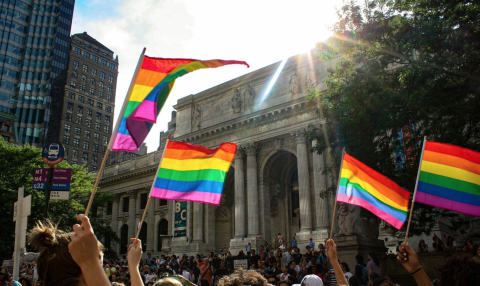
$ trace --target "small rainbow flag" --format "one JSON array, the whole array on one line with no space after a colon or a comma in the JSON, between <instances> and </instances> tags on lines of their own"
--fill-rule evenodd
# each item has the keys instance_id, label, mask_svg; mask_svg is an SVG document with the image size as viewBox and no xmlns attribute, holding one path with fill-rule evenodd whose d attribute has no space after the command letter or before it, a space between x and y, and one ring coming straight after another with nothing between
<instances>
[{"instance_id":1,"label":"small rainbow flag","mask_svg":"<svg viewBox=\"0 0 480 286\"><path fill-rule=\"evenodd\" d=\"M219 205L221 200L224 182L229 168L235 157L237 145L233 143L222 143L218 148L210 149L203 146L182 142L168 141L154 185L150 197L171 200L181 200L198 202Z\"/></svg>"},{"instance_id":2,"label":"small rainbow flag","mask_svg":"<svg viewBox=\"0 0 480 286\"><path fill-rule=\"evenodd\" d=\"M393 181L367 166L353 157L345 153L343 159L337 198L337 201L355 205L365 208L398 229L401 229L406 219L407 215L410 193L402 188Z\"/></svg>"},{"instance_id":3,"label":"small rainbow flag","mask_svg":"<svg viewBox=\"0 0 480 286\"><path fill-rule=\"evenodd\" d=\"M158 58L144 56L140 69L133 85L132 91L128 99L127 106L122 118L120 125L112 146L112 151L137 151L147 136L166 100L177 78L196 70L206 68L214 68L232 64L242 64L250 67L246 62L240 61L212 60L203 61L192 59L180 59Z\"/></svg>"},{"instance_id":4,"label":"small rainbow flag","mask_svg":"<svg viewBox=\"0 0 480 286\"><path fill-rule=\"evenodd\" d=\"M415 201L433 206L471 215L480 216L480 153L458 146L431 141L427 141L423 152L418 185Z\"/></svg>"}]
</instances>

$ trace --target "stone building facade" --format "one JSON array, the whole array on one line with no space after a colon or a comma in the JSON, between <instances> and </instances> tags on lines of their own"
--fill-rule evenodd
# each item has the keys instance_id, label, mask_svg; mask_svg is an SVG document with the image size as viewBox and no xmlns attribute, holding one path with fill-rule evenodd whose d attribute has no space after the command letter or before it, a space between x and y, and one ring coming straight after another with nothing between
<instances>
[{"instance_id":1,"label":"stone building facade","mask_svg":"<svg viewBox=\"0 0 480 286\"><path fill-rule=\"evenodd\" d=\"M307 90L311 88L325 90L327 69L334 65L334 61L323 62L313 60L310 56L300 55L288 59L276 80L273 74L282 66L280 62L268 66L199 93L181 98L174 107L176 111L172 116L172 121L167 132L173 135L172 139L203 145L212 148L223 142L233 142L239 144L238 153L227 175L221 206L189 202L182 204L178 202L153 199L148 207L145 223L140 234L146 251L157 253L167 251L178 254L217 251L225 244L235 255L250 241L254 249L267 241L272 245L280 232L288 242L295 235L303 248L311 237L317 244L327 238L332 217L334 198L323 199L318 194L332 184L332 179L323 174L323 170L331 163L327 156L309 152L314 142L309 141L305 131L309 125L318 125L320 121L315 108L307 102ZM162 136L160 150L106 168L100 184L101 190L115 194L115 200L105 213L108 222L121 239L121 243L114 246L119 254L125 253L129 237L134 237L145 206L147 196L164 147L166 136ZM271 90L266 90L272 80L276 81Z\"/></svg>"}]
</instances>

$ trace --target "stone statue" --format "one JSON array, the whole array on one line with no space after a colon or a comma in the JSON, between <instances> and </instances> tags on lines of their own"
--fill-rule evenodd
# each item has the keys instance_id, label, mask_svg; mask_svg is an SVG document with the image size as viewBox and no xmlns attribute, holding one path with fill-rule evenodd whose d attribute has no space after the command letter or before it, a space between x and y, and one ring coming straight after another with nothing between
<instances>
[{"instance_id":1,"label":"stone statue","mask_svg":"<svg viewBox=\"0 0 480 286\"><path fill-rule=\"evenodd\" d=\"M300 75L296 72L294 72L290 77L289 84L290 88L289 90L292 96L302 92L301 84L301 80Z\"/></svg>"},{"instance_id":2,"label":"stone statue","mask_svg":"<svg viewBox=\"0 0 480 286\"><path fill-rule=\"evenodd\" d=\"M232 98L231 100L232 102L232 108L234 113L240 113L242 110L242 98L240 90L237 88L236 87Z\"/></svg>"},{"instance_id":3,"label":"stone statue","mask_svg":"<svg viewBox=\"0 0 480 286\"><path fill-rule=\"evenodd\" d=\"M256 93L253 86L250 84L248 84L247 88L244 93L244 97L246 101L247 106L252 110L253 110L255 98L256 98Z\"/></svg>"},{"instance_id":4,"label":"stone statue","mask_svg":"<svg viewBox=\"0 0 480 286\"><path fill-rule=\"evenodd\" d=\"M355 235L374 239L378 238L379 234L379 222L378 218L373 218L368 221L365 219L360 217L360 213L361 209L357 206L344 203L340 203L339 212L339 216L338 220L340 231L334 236L344 236Z\"/></svg>"},{"instance_id":5,"label":"stone statue","mask_svg":"<svg viewBox=\"0 0 480 286\"><path fill-rule=\"evenodd\" d=\"M201 109L200 105L196 104L193 108L192 111L192 127L200 127L201 113Z\"/></svg>"}]
</instances>

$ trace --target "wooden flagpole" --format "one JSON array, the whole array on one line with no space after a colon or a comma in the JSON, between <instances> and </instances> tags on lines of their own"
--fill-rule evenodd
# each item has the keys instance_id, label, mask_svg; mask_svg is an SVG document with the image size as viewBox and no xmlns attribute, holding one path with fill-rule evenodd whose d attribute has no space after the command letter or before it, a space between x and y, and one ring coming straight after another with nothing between
<instances>
[{"instance_id":1,"label":"wooden flagpole","mask_svg":"<svg viewBox=\"0 0 480 286\"><path fill-rule=\"evenodd\" d=\"M338 180L336 194L334 207L333 212L332 224L331 225L330 239L332 239L333 232L336 213L336 209L337 203L338 192L341 176L341 172L343 165L343 159L345 152L345 148L343 148L342 152L342 156L341 161L340 170L338 174Z\"/></svg>"},{"instance_id":2,"label":"wooden flagpole","mask_svg":"<svg viewBox=\"0 0 480 286\"><path fill-rule=\"evenodd\" d=\"M420 160L420 162L418 170L417 175L412 202L410 210L409 218L407 226L406 234L404 242L404 244L406 244L408 238L410 225L412 217L415 200L418 184L420 174L421 170L422 163L424 151L427 140L427 136L424 136L424 140L423 142L421 155Z\"/></svg>"},{"instance_id":3,"label":"wooden flagpole","mask_svg":"<svg viewBox=\"0 0 480 286\"><path fill-rule=\"evenodd\" d=\"M160 162L159 164L152 183L148 198L142 216L141 220L138 226L138 229L136 234L135 241L138 239L141 229L141 227L144 221L145 217L151 198L152 190L153 190L156 179L160 170L161 165L164 157L165 151L167 149L168 141L169 143L171 137L171 133L169 133L165 145Z\"/></svg>"},{"instance_id":4,"label":"wooden flagpole","mask_svg":"<svg viewBox=\"0 0 480 286\"><path fill-rule=\"evenodd\" d=\"M136 68L133 76L126 96L121 110L119 114L118 118L107 148L99 170L97 176L90 198L87 207L85 211L85 216L88 216L91 206L93 202L93 199L96 193L99 183L101 177L110 151L112 147L119 128L129 100L132 92L134 84L137 78L143 62L145 54L146 48L144 48L141 54Z\"/></svg>"}]
</instances>

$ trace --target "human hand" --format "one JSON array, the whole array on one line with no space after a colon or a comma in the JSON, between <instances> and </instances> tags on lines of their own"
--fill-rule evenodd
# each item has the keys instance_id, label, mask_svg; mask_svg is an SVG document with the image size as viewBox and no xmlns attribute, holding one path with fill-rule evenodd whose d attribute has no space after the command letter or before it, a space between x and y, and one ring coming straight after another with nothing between
<instances>
[{"instance_id":1,"label":"human hand","mask_svg":"<svg viewBox=\"0 0 480 286\"><path fill-rule=\"evenodd\" d=\"M407 244L406 243L402 243L401 247L400 245L400 250L397 254L397 260L401 262L405 269L410 273L411 273L417 270L421 267L419 263L418 257L414 250Z\"/></svg>"},{"instance_id":2,"label":"human hand","mask_svg":"<svg viewBox=\"0 0 480 286\"><path fill-rule=\"evenodd\" d=\"M143 253L141 245L141 240L139 239L131 238L132 244L129 246L128 251L127 259L129 268L132 267L137 269Z\"/></svg>"},{"instance_id":3,"label":"human hand","mask_svg":"<svg viewBox=\"0 0 480 286\"><path fill-rule=\"evenodd\" d=\"M329 239L326 244L326 254L328 258L332 261L336 261L338 260L337 255L337 248L335 242L331 239Z\"/></svg>"},{"instance_id":4,"label":"human hand","mask_svg":"<svg viewBox=\"0 0 480 286\"><path fill-rule=\"evenodd\" d=\"M89 265L101 264L100 255L98 247L98 242L94 234L94 232L87 216L81 214L77 216L77 220L81 221L81 225L77 224L74 225L73 228L74 233L70 234L71 240L68 246L70 254L71 254L73 259L81 268L91 266Z\"/></svg>"}]
</instances>

